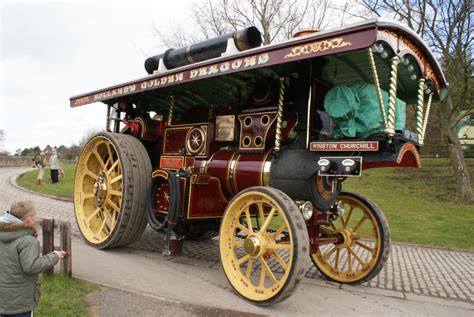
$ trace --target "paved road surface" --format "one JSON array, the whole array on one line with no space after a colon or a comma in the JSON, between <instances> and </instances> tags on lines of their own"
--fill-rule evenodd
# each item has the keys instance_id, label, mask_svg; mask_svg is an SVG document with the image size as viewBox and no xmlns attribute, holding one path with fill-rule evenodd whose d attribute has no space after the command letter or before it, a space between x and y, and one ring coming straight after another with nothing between
<instances>
[{"instance_id":1,"label":"paved road surface","mask_svg":"<svg viewBox=\"0 0 474 317\"><path fill-rule=\"evenodd\" d=\"M85 245L79 235L75 222L72 203L53 199L26 192L13 186L17 175L29 169L21 168L0 169L0 211L6 210L12 201L26 198L32 200L38 207L41 218L53 218L73 222L74 245L73 269L74 275L119 289L116 294L108 288L97 293L97 298L116 298L117 305L108 305L108 309L121 307L124 316L136 311L133 305L124 304L132 298L143 295L166 302L175 307L179 315L208 315L225 313L219 309L237 309L244 312L269 315L282 314L304 315L318 313L325 315L337 315L345 313L352 315L421 315L474 315L474 285L473 273L474 253L398 244L393 245L391 255L383 271L374 279L365 285L353 287L324 281L312 265L308 266L302 285L290 299L271 308L263 309L248 304L233 294L220 266L217 240L202 242L185 242L182 257L165 257L160 253L163 249L163 240L160 234L147 230L139 241L129 247L112 251L98 251ZM97 301L103 305L97 308L98 315L105 316L103 304L108 301ZM142 316L154 311L144 307ZM120 293L126 290L134 293Z\"/></svg>"}]
</instances>

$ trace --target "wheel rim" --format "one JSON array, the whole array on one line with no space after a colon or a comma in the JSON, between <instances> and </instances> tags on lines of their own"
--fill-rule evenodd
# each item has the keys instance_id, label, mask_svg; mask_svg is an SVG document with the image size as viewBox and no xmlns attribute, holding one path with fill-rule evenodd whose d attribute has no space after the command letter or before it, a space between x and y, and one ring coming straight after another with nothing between
<instances>
[{"instance_id":1,"label":"wheel rim","mask_svg":"<svg viewBox=\"0 0 474 317\"><path fill-rule=\"evenodd\" d=\"M228 279L237 292L246 298L255 301L265 301L277 295L283 288L288 280L292 268L294 251L293 238L289 222L281 207L274 203L272 198L263 193L251 191L243 194L232 202L227 209L221 226L220 239L221 260Z\"/></svg>"},{"instance_id":2,"label":"wheel rim","mask_svg":"<svg viewBox=\"0 0 474 317\"><path fill-rule=\"evenodd\" d=\"M325 275L333 280L345 283L351 283L360 281L377 268L381 254L381 229L379 224L373 213L368 205L351 196L341 195L337 198L344 210L344 214L332 222L330 226L320 226L320 241L323 243L318 246L317 252L311 255L313 261L320 271Z\"/></svg>"},{"instance_id":3,"label":"wheel rim","mask_svg":"<svg viewBox=\"0 0 474 317\"><path fill-rule=\"evenodd\" d=\"M93 244L101 244L111 236L117 224L121 211L123 182L122 175L122 165L115 147L108 138L101 136L97 136L89 141L83 150L77 165L75 180L75 208L77 221L81 231L86 240Z\"/></svg>"}]
</instances>

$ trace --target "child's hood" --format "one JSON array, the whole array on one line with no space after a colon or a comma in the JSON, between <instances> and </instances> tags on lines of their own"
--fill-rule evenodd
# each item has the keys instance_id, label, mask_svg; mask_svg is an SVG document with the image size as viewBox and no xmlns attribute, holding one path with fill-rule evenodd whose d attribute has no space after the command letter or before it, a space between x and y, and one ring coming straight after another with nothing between
<instances>
[{"instance_id":1,"label":"child's hood","mask_svg":"<svg viewBox=\"0 0 474 317\"><path fill-rule=\"evenodd\" d=\"M16 223L6 222L0 222L0 241L5 243L9 243L15 240L24 236L29 235L35 236L37 234L37 230L35 226L24 223L20 223L14 222Z\"/></svg>"}]
</instances>

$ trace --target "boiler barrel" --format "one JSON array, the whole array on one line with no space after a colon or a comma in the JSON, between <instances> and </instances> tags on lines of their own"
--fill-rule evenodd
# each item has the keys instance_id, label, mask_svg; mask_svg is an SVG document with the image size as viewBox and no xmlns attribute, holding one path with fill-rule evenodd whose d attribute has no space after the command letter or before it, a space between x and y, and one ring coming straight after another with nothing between
<instances>
[{"instance_id":1,"label":"boiler barrel","mask_svg":"<svg viewBox=\"0 0 474 317\"><path fill-rule=\"evenodd\" d=\"M162 59L166 68L171 69L191 64L218 57L226 51L227 44L227 40L232 38L236 47L241 51L260 46L262 42L260 31L255 27L250 27L245 29L226 34L221 36L193 44L187 47L175 49L168 49L165 53L150 57L145 60L145 68L148 73L151 74L158 69L159 60Z\"/></svg>"}]
</instances>

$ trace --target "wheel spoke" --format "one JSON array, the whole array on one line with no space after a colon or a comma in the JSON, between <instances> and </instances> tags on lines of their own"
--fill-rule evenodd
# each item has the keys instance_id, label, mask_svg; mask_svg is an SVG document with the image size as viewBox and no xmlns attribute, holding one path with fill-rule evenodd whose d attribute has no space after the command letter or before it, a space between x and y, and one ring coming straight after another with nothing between
<instances>
[{"instance_id":1,"label":"wheel spoke","mask_svg":"<svg viewBox=\"0 0 474 317\"><path fill-rule=\"evenodd\" d=\"M109 155L108 159L106 163L106 165L110 162L108 161L112 162L113 160L113 153L110 147L111 147L111 144L110 143L106 143L106 147ZM111 167L110 171L112 169Z\"/></svg>"},{"instance_id":2,"label":"wheel spoke","mask_svg":"<svg viewBox=\"0 0 474 317\"><path fill-rule=\"evenodd\" d=\"M264 287L265 277L265 271L263 267L263 265L261 265L261 269L260 269L261 271L260 276L259 287L263 288Z\"/></svg>"},{"instance_id":3,"label":"wheel spoke","mask_svg":"<svg viewBox=\"0 0 474 317\"><path fill-rule=\"evenodd\" d=\"M274 284L278 282L278 281L273 273L267 263L263 257L260 257L259 260L262 266L266 273L270 278Z\"/></svg>"},{"instance_id":4,"label":"wheel spoke","mask_svg":"<svg viewBox=\"0 0 474 317\"><path fill-rule=\"evenodd\" d=\"M251 220L250 212L248 208L246 208L245 213L248 229L249 233L253 233L252 221Z\"/></svg>"},{"instance_id":5,"label":"wheel spoke","mask_svg":"<svg viewBox=\"0 0 474 317\"><path fill-rule=\"evenodd\" d=\"M260 229L260 231L258 232L262 233L266 232L266 230L272 219L276 211L276 209L274 208L272 208L264 223Z\"/></svg>"},{"instance_id":6,"label":"wheel spoke","mask_svg":"<svg viewBox=\"0 0 474 317\"><path fill-rule=\"evenodd\" d=\"M90 193L84 194L84 192L81 198L81 203L85 203L83 202L88 199L93 198L95 197L93 193Z\"/></svg>"},{"instance_id":7,"label":"wheel spoke","mask_svg":"<svg viewBox=\"0 0 474 317\"><path fill-rule=\"evenodd\" d=\"M358 255L349 247L347 248L352 255L362 266L363 268L366 263L362 261Z\"/></svg>"},{"instance_id":8,"label":"wheel spoke","mask_svg":"<svg viewBox=\"0 0 474 317\"><path fill-rule=\"evenodd\" d=\"M252 257L250 257L248 263L247 262L246 277L249 281L251 276L252 271L254 258Z\"/></svg>"},{"instance_id":9,"label":"wheel spoke","mask_svg":"<svg viewBox=\"0 0 474 317\"><path fill-rule=\"evenodd\" d=\"M243 231L248 235L249 235L249 231L247 227L246 228L243 224L242 225L239 221L236 226L242 231Z\"/></svg>"},{"instance_id":10,"label":"wheel spoke","mask_svg":"<svg viewBox=\"0 0 474 317\"><path fill-rule=\"evenodd\" d=\"M345 221L345 226L343 227L347 227L347 226L349 223L350 217L351 219L352 212L354 208L352 205L348 213L347 217Z\"/></svg>"},{"instance_id":11,"label":"wheel spoke","mask_svg":"<svg viewBox=\"0 0 474 317\"><path fill-rule=\"evenodd\" d=\"M353 239L359 239L364 238L375 237L376 234L375 231L366 231L368 232L358 233L351 238Z\"/></svg>"},{"instance_id":12,"label":"wheel spoke","mask_svg":"<svg viewBox=\"0 0 474 317\"><path fill-rule=\"evenodd\" d=\"M334 247L324 254L322 257L325 262L327 262L328 258L338 249L335 245Z\"/></svg>"},{"instance_id":13,"label":"wheel spoke","mask_svg":"<svg viewBox=\"0 0 474 317\"><path fill-rule=\"evenodd\" d=\"M244 243L244 242L240 240L234 240L234 243L233 243L235 247L242 247L243 249Z\"/></svg>"},{"instance_id":14,"label":"wheel spoke","mask_svg":"<svg viewBox=\"0 0 474 317\"><path fill-rule=\"evenodd\" d=\"M286 250L290 250L291 248L291 247L290 243L270 243L267 245L267 249L274 250L281 249Z\"/></svg>"},{"instance_id":15,"label":"wheel spoke","mask_svg":"<svg viewBox=\"0 0 474 317\"><path fill-rule=\"evenodd\" d=\"M94 180L98 180L99 176L91 171L86 167L84 170L84 174L94 179Z\"/></svg>"},{"instance_id":16,"label":"wheel spoke","mask_svg":"<svg viewBox=\"0 0 474 317\"><path fill-rule=\"evenodd\" d=\"M97 149L94 149L92 153L96 156L97 161L98 161L102 168L102 170L106 171L107 169L103 160L100 155L97 151Z\"/></svg>"},{"instance_id":17,"label":"wheel spoke","mask_svg":"<svg viewBox=\"0 0 474 317\"><path fill-rule=\"evenodd\" d=\"M334 267L337 271L338 269L339 260L340 254L340 249L337 249L336 252L335 259L335 263Z\"/></svg>"},{"instance_id":18,"label":"wheel spoke","mask_svg":"<svg viewBox=\"0 0 474 317\"><path fill-rule=\"evenodd\" d=\"M92 214L88 216L87 220L87 224L88 222L89 224L92 219L93 218L98 214L101 209L100 207L98 208L96 208Z\"/></svg>"},{"instance_id":19,"label":"wheel spoke","mask_svg":"<svg viewBox=\"0 0 474 317\"><path fill-rule=\"evenodd\" d=\"M107 198L106 203L111 207L118 213L120 212L120 209L112 200L108 199Z\"/></svg>"},{"instance_id":20,"label":"wheel spoke","mask_svg":"<svg viewBox=\"0 0 474 317\"><path fill-rule=\"evenodd\" d=\"M282 223L279 227L273 234L273 238L274 240L277 239L278 236L282 233L285 228L287 228L285 221L284 223Z\"/></svg>"},{"instance_id":21,"label":"wheel spoke","mask_svg":"<svg viewBox=\"0 0 474 317\"><path fill-rule=\"evenodd\" d=\"M249 261L250 257L250 256L251 255L247 254L245 255L239 259L237 260L237 264L240 266L247 261Z\"/></svg>"},{"instance_id":22,"label":"wheel spoke","mask_svg":"<svg viewBox=\"0 0 474 317\"><path fill-rule=\"evenodd\" d=\"M346 247L348 258L348 272L352 272L353 271L352 268L352 259L350 251L350 248Z\"/></svg>"},{"instance_id":23,"label":"wheel spoke","mask_svg":"<svg viewBox=\"0 0 474 317\"><path fill-rule=\"evenodd\" d=\"M105 215L108 217L111 223L110 225L111 225L110 229L115 227L115 217L113 217L113 216L107 208L104 208Z\"/></svg>"},{"instance_id":24,"label":"wheel spoke","mask_svg":"<svg viewBox=\"0 0 474 317\"><path fill-rule=\"evenodd\" d=\"M107 172L109 175L113 170L117 165L118 165L119 161L120 160L116 160L112 165ZM122 176L120 175L119 175L120 177Z\"/></svg>"},{"instance_id":25,"label":"wheel spoke","mask_svg":"<svg viewBox=\"0 0 474 317\"><path fill-rule=\"evenodd\" d=\"M110 183L111 184L113 184L118 181L122 179L122 175L121 174L111 180Z\"/></svg>"},{"instance_id":26,"label":"wheel spoke","mask_svg":"<svg viewBox=\"0 0 474 317\"><path fill-rule=\"evenodd\" d=\"M288 266L287 264L279 254L275 251L273 251L272 254L279 263L282 268L286 271Z\"/></svg>"},{"instance_id":27,"label":"wheel spoke","mask_svg":"<svg viewBox=\"0 0 474 317\"><path fill-rule=\"evenodd\" d=\"M106 223L106 219L104 216L104 219L101 224L101 225L96 233L98 235L103 231Z\"/></svg>"},{"instance_id":28,"label":"wheel spoke","mask_svg":"<svg viewBox=\"0 0 474 317\"><path fill-rule=\"evenodd\" d=\"M110 195L112 195L122 197L122 192L117 190L109 190L108 193L109 191Z\"/></svg>"},{"instance_id":29,"label":"wheel spoke","mask_svg":"<svg viewBox=\"0 0 474 317\"><path fill-rule=\"evenodd\" d=\"M356 244L361 247L370 252L373 253L374 249L358 241L355 241L355 245Z\"/></svg>"},{"instance_id":30,"label":"wheel spoke","mask_svg":"<svg viewBox=\"0 0 474 317\"><path fill-rule=\"evenodd\" d=\"M265 220L265 217L262 203L258 203L257 206L258 206L259 218L261 219L261 223L263 224Z\"/></svg>"},{"instance_id":31,"label":"wheel spoke","mask_svg":"<svg viewBox=\"0 0 474 317\"><path fill-rule=\"evenodd\" d=\"M362 224L362 223L368 218L364 215L361 219L352 230L355 234L359 228Z\"/></svg>"}]
</instances>

